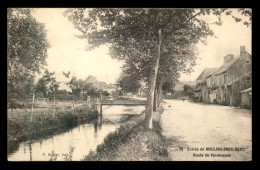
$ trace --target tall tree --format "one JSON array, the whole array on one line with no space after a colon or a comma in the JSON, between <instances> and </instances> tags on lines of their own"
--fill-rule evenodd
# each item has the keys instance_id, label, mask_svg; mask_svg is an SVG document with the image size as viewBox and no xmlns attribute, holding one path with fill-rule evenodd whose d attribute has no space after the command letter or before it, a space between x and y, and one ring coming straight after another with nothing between
<instances>
[{"instance_id":1,"label":"tall tree","mask_svg":"<svg viewBox=\"0 0 260 170\"><path fill-rule=\"evenodd\" d=\"M8 8L7 11L7 83L8 87L7 92L8 96L8 104L13 99L18 99L20 98L25 99L26 94L26 90L25 85L28 80L28 77L33 76L37 72L39 73L42 67L46 64L45 60L47 56L47 49L49 48L49 44L46 37L46 31L44 25L36 21L36 20L32 15L32 10L27 8Z\"/></svg>"},{"instance_id":2,"label":"tall tree","mask_svg":"<svg viewBox=\"0 0 260 170\"><path fill-rule=\"evenodd\" d=\"M171 59L176 59L176 49L187 48L192 47L200 41L204 41L207 36L214 35L205 21L198 17L202 15L209 15L211 14L217 16L216 24L221 24L221 14L229 9L136 9L109 9L105 8L93 9L68 9L65 14L78 30L82 32L82 36L77 36L88 40L88 48L90 50L103 44L109 45L111 57L127 61L131 65L132 60L137 61L132 64L140 74L142 76L147 80L148 84L149 93L148 97L147 110L145 118L146 122L148 128L152 128L152 120L154 97L154 92L156 87L157 75L160 63L160 58L163 56L168 57ZM184 54L185 55L177 56L185 63L189 63L189 56Z\"/></svg>"},{"instance_id":3,"label":"tall tree","mask_svg":"<svg viewBox=\"0 0 260 170\"><path fill-rule=\"evenodd\" d=\"M81 92L82 87L83 89L83 80L79 79L78 81L77 78L75 76L71 76L71 79L69 75L70 75L70 70L68 73L62 72L64 76L68 79L70 80L66 83L64 84L67 84L70 88L72 92L72 99L73 113L75 113L75 109L74 104L75 100L75 96L77 96L78 100Z\"/></svg>"},{"instance_id":4,"label":"tall tree","mask_svg":"<svg viewBox=\"0 0 260 170\"><path fill-rule=\"evenodd\" d=\"M53 97L51 96L53 96L54 104L54 111L53 116L55 115L56 111L56 95L59 85L60 84L56 81L56 77L54 76L55 72L50 72L47 70L45 70L44 75L43 77L48 84L47 85L48 92L49 96Z\"/></svg>"},{"instance_id":5,"label":"tall tree","mask_svg":"<svg viewBox=\"0 0 260 170\"><path fill-rule=\"evenodd\" d=\"M183 86L183 91L184 91L186 95L190 95L193 94L193 90L194 91L192 87L190 85L186 84Z\"/></svg>"},{"instance_id":6,"label":"tall tree","mask_svg":"<svg viewBox=\"0 0 260 170\"><path fill-rule=\"evenodd\" d=\"M141 86L140 81L138 78L133 75L122 73L119 78L117 82L121 88L122 88L124 92L128 93L130 92L134 93L138 91L138 90Z\"/></svg>"},{"instance_id":7,"label":"tall tree","mask_svg":"<svg viewBox=\"0 0 260 170\"><path fill-rule=\"evenodd\" d=\"M47 86L46 88L47 83L43 77L41 78L40 78L36 85L35 90L37 95L40 94L44 95L43 96L43 97L47 97L47 90L48 92Z\"/></svg>"},{"instance_id":8,"label":"tall tree","mask_svg":"<svg viewBox=\"0 0 260 170\"><path fill-rule=\"evenodd\" d=\"M35 99L35 89L34 78L35 78L34 76L30 76L28 79L27 83L25 89L26 87L27 98L30 98L32 95L31 110L30 122L32 122L33 116L34 105Z\"/></svg>"},{"instance_id":9,"label":"tall tree","mask_svg":"<svg viewBox=\"0 0 260 170\"><path fill-rule=\"evenodd\" d=\"M79 100L81 92L81 91L83 84L83 80L79 79L76 78L78 77L72 76L71 80L69 84L72 90L73 95L75 98L76 96L78 100Z\"/></svg>"}]
</instances>

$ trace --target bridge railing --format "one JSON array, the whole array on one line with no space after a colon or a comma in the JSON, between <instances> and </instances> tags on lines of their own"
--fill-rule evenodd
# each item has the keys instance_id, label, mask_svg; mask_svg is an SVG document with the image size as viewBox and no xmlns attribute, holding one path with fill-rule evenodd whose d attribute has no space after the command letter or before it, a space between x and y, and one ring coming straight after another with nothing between
<instances>
[{"instance_id":1,"label":"bridge railing","mask_svg":"<svg viewBox=\"0 0 260 170\"><path fill-rule=\"evenodd\" d=\"M97 104L101 104L103 105L107 104L120 105L146 105L147 101L145 100L100 100L102 101L98 101Z\"/></svg>"}]
</instances>

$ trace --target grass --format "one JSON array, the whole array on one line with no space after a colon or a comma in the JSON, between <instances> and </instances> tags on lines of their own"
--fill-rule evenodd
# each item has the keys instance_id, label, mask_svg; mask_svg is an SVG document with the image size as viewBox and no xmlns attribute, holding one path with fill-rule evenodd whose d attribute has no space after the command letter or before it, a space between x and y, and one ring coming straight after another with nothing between
<instances>
[{"instance_id":1,"label":"grass","mask_svg":"<svg viewBox=\"0 0 260 170\"><path fill-rule=\"evenodd\" d=\"M103 143L97 147L96 152L92 151L86 156L85 156L83 160L88 161L169 161L170 159L168 155L166 142L161 133L161 126L157 121L153 121L153 130L146 129L144 125L144 112L142 114L132 117L127 121L122 124L115 132L110 134L105 138Z\"/></svg>"}]
</instances>

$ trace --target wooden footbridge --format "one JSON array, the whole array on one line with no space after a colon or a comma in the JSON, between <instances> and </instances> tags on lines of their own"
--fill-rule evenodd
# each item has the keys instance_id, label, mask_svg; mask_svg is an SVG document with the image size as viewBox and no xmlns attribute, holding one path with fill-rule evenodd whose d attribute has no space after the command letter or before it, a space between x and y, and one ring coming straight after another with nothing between
<instances>
[{"instance_id":1,"label":"wooden footbridge","mask_svg":"<svg viewBox=\"0 0 260 170\"><path fill-rule=\"evenodd\" d=\"M147 100L101 100L99 101L98 101L95 103L97 106L98 111L101 115L102 113L102 105L129 105L133 106L138 105L145 105L147 104Z\"/></svg>"}]
</instances>

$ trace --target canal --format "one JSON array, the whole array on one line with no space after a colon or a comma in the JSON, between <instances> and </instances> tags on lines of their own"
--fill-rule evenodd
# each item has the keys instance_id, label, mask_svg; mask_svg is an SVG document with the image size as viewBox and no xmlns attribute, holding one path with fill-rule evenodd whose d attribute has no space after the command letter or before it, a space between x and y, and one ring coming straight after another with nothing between
<instances>
[{"instance_id":1,"label":"canal","mask_svg":"<svg viewBox=\"0 0 260 170\"><path fill-rule=\"evenodd\" d=\"M75 161L79 161L83 159L91 150L95 151L97 146L102 143L104 139L109 133L113 133L120 125L123 121L134 115L142 113L145 109L145 106L103 106L102 117L101 115L94 119L87 121L87 122L65 132L60 134L51 136L47 138L34 140L30 140L20 143L18 147L13 153L9 153L8 157L8 161L66 161L70 160Z\"/></svg>"}]
</instances>

